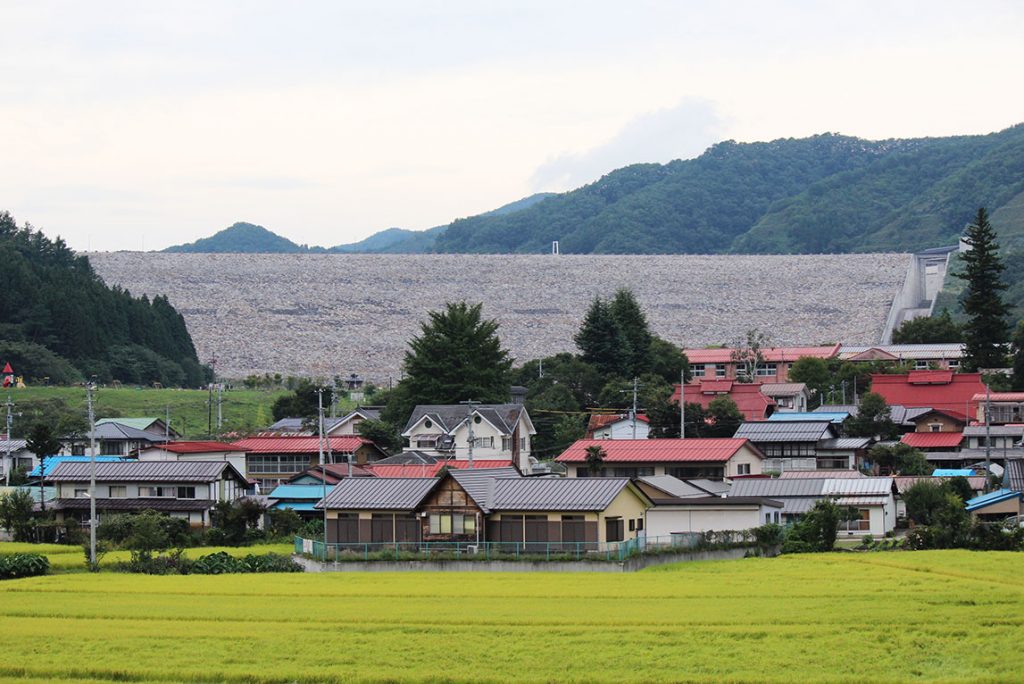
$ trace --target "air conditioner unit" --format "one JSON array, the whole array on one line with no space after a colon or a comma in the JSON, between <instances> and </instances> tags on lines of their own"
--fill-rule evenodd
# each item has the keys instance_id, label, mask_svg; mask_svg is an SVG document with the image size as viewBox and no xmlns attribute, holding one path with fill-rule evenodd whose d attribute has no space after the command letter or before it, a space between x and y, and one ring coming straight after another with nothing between
<instances>
[{"instance_id":1,"label":"air conditioner unit","mask_svg":"<svg viewBox=\"0 0 1024 684\"><path fill-rule=\"evenodd\" d=\"M468 554L477 555L479 551L479 546L475 544L465 546Z\"/></svg>"}]
</instances>

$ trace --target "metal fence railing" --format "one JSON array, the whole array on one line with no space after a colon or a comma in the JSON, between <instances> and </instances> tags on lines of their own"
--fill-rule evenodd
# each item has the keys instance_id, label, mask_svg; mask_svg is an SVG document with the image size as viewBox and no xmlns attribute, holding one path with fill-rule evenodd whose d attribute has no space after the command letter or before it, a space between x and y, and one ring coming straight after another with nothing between
<instances>
[{"instance_id":1,"label":"metal fence railing","mask_svg":"<svg viewBox=\"0 0 1024 684\"><path fill-rule=\"evenodd\" d=\"M295 537L295 552L321 561L332 562L383 560L496 560L551 561L570 560L601 561L621 561L633 556L642 554L729 548L754 544L753 535L746 531L724 531L711 533L680 533L658 537L641 536L621 542L557 542L535 541L511 542L440 542L412 541L332 543Z\"/></svg>"}]
</instances>

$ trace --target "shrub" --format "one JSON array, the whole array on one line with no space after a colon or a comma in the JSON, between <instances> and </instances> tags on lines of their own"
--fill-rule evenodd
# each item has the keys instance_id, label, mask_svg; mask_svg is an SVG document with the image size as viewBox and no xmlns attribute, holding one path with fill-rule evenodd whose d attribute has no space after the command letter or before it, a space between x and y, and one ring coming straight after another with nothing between
<instances>
[{"instance_id":1,"label":"shrub","mask_svg":"<svg viewBox=\"0 0 1024 684\"><path fill-rule=\"evenodd\" d=\"M130 560L117 565L116 569L123 572L157 575L180 574L188 574L191 561L183 555L183 549L180 548L165 554L154 554L147 550L138 550L132 551Z\"/></svg>"},{"instance_id":2,"label":"shrub","mask_svg":"<svg viewBox=\"0 0 1024 684\"><path fill-rule=\"evenodd\" d=\"M212 521L215 527L221 529L223 536L223 543L227 545L239 545L261 539L263 535L259 533L256 528L265 511L265 507L256 500L245 498L232 503L223 501L216 504L211 512Z\"/></svg>"},{"instance_id":3,"label":"shrub","mask_svg":"<svg viewBox=\"0 0 1024 684\"><path fill-rule=\"evenodd\" d=\"M289 537L295 534L303 525L302 518L294 510L288 509L273 509L268 512L270 533L276 537Z\"/></svg>"},{"instance_id":4,"label":"shrub","mask_svg":"<svg viewBox=\"0 0 1024 684\"><path fill-rule=\"evenodd\" d=\"M851 517L851 512L829 500L820 500L789 529L782 547L782 553L824 552L833 550L838 532L840 522Z\"/></svg>"},{"instance_id":5,"label":"shrub","mask_svg":"<svg viewBox=\"0 0 1024 684\"><path fill-rule=\"evenodd\" d=\"M43 575L48 572L50 565L48 560L44 555L27 553L10 554L0 555L0 580Z\"/></svg>"},{"instance_id":6,"label":"shrub","mask_svg":"<svg viewBox=\"0 0 1024 684\"><path fill-rule=\"evenodd\" d=\"M783 543L784 535L784 529L779 525L771 523L752 529L757 546L761 549L773 548L779 546Z\"/></svg>"},{"instance_id":7,"label":"shrub","mask_svg":"<svg viewBox=\"0 0 1024 684\"><path fill-rule=\"evenodd\" d=\"M33 532L33 514L34 500L31 494L23 490L16 490L4 495L0 495L0 527L7 529L12 535L15 542L27 542L32 540Z\"/></svg>"},{"instance_id":8,"label":"shrub","mask_svg":"<svg viewBox=\"0 0 1024 684\"><path fill-rule=\"evenodd\" d=\"M278 572L303 572L303 567L294 561L290 557L271 553L259 555L251 554L241 558L235 558L225 552L219 552L201 557L192 563L191 572L195 574L263 573Z\"/></svg>"}]
</instances>

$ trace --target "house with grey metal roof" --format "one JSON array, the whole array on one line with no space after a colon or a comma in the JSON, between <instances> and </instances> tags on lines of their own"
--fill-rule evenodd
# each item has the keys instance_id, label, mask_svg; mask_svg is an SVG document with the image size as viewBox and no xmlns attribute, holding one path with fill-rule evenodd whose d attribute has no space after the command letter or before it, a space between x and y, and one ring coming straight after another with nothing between
<instances>
[{"instance_id":1,"label":"house with grey metal roof","mask_svg":"<svg viewBox=\"0 0 1024 684\"><path fill-rule=\"evenodd\" d=\"M501 542L531 550L538 544L588 548L633 539L645 529L645 514L651 500L626 478L523 478L513 467L475 470L451 470L443 478L368 478L339 482L316 507L327 508L329 542L336 544L420 544L428 542Z\"/></svg>"},{"instance_id":2,"label":"house with grey metal roof","mask_svg":"<svg viewBox=\"0 0 1024 684\"><path fill-rule=\"evenodd\" d=\"M746 422L741 424L734 436L749 439L765 456L761 471L768 473L778 473L793 470L807 471L839 469L857 469L863 463L871 440L867 438L845 438L840 436L839 426L830 418L831 414L823 414L822 420L774 420L755 422Z\"/></svg>"},{"instance_id":3,"label":"house with grey metal roof","mask_svg":"<svg viewBox=\"0 0 1024 684\"><path fill-rule=\"evenodd\" d=\"M776 411L783 412L795 412L799 413L808 411L808 403L810 399L810 392L805 382L789 382L785 383L761 383L760 392L773 400L776 405Z\"/></svg>"},{"instance_id":4,"label":"house with grey metal roof","mask_svg":"<svg viewBox=\"0 0 1024 684\"><path fill-rule=\"evenodd\" d=\"M93 435L97 445L98 452L106 455L129 456L143 449L165 443L176 438L177 433L168 430L168 437L162 432L157 432L157 424L145 422L158 419L104 419L96 422ZM89 432L84 432L65 439L65 452L69 455L85 455L88 451L90 440ZM138 425L151 425L151 429L141 429ZM159 425L163 425L163 421L159 420Z\"/></svg>"},{"instance_id":5,"label":"house with grey metal roof","mask_svg":"<svg viewBox=\"0 0 1024 684\"><path fill-rule=\"evenodd\" d=\"M100 518L113 514L153 510L184 518L194 527L204 527L210 524L209 510L219 501L233 501L243 496L247 486L245 479L229 462L152 461L99 462L94 465L87 461L60 462L45 477L46 482L55 485L57 492L54 508L61 518L89 519L89 491L92 468L96 471L96 508Z\"/></svg>"},{"instance_id":6,"label":"house with grey metal roof","mask_svg":"<svg viewBox=\"0 0 1024 684\"><path fill-rule=\"evenodd\" d=\"M10 476L17 471L27 472L38 465L38 458L28 450L24 439L0 439L0 486L6 485L9 481Z\"/></svg>"},{"instance_id":7,"label":"house with grey metal roof","mask_svg":"<svg viewBox=\"0 0 1024 684\"><path fill-rule=\"evenodd\" d=\"M507 404L447 405L419 405L415 407L402 433L410 449L462 460L510 460L518 466L522 472L530 472L531 440L536 431L523 404Z\"/></svg>"},{"instance_id":8,"label":"house with grey metal roof","mask_svg":"<svg viewBox=\"0 0 1024 684\"><path fill-rule=\"evenodd\" d=\"M746 478L735 481L728 496L753 497L766 497L782 503L781 517L784 522L793 522L813 507L820 500L830 500L839 505L856 511L857 518L841 523L840 535L858 535L869 534L881 536L895 528L896 518L895 488L892 477L864 477L860 478Z\"/></svg>"}]
</instances>

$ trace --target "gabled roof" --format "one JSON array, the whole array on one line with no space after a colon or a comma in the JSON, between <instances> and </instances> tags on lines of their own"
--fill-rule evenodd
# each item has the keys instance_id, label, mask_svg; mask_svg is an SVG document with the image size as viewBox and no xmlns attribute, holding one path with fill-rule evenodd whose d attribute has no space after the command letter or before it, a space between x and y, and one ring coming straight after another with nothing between
<instances>
[{"instance_id":1,"label":"gabled roof","mask_svg":"<svg viewBox=\"0 0 1024 684\"><path fill-rule=\"evenodd\" d=\"M329 510L388 510L411 511L416 508L439 481L435 478L354 478L341 481L330 490L326 498L326 505ZM324 507L324 500L319 500L315 507L321 511Z\"/></svg>"},{"instance_id":2,"label":"gabled roof","mask_svg":"<svg viewBox=\"0 0 1024 684\"><path fill-rule=\"evenodd\" d=\"M26 440L22 439L14 439L8 440L0 439L0 453L5 454L8 450L14 452L22 450L26 448Z\"/></svg>"},{"instance_id":3,"label":"gabled roof","mask_svg":"<svg viewBox=\"0 0 1024 684\"><path fill-rule=\"evenodd\" d=\"M798 422L828 420L835 424L842 424L850 415L845 412L819 412L782 412L774 414L767 419L770 421Z\"/></svg>"},{"instance_id":4,"label":"gabled roof","mask_svg":"<svg viewBox=\"0 0 1024 684\"><path fill-rule=\"evenodd\" d=\"M182 441L180 442L171 442L159 445L157 448L168 452L182 454L212 453L219 452L244 452L244 449L238 447L232 444L212 441Z\"/></svg>"},{"instance_id":5,"label":"gabled roof","mask_svg":"<svg viewBox=\"0 0 1024 684\"><path fill-rule=\"evenodd\" d=\"M133 461L96 463L96 480L104 482L195 482L204 483L219 480L225 474L231 475L241 481L245 480L232 465L226 462L172 461ZM58 465L50 474L46 475L46 480L54 482L82 482L90 480L91 463L85 462L65 462Z\"/></svg>"},{"instance_id":6,"label":"gabled roof","mask_svg":"<svg viewBox=\"0 0 1024 684\"><path fill-rule=\"evenodd\" d=\"M660 498L677 498L706 497L710 494L717 496L718 492L711 492L689 481L680 479L669 475L647 476L638 478L639 481L662 492L665 496Z\"/></svg>"},{"instance_id":7,"label":"gabled roof","mask_svg":"<svg viewBox=\"0 0 1024 684\"><path fill-rule=\"evenodd\" d=\"M754 383L741 383L730 380L699 380L687 384L685 390L685 402L690 403L697 403L707 410L711 402L721 396L729 396L747 420L760 420L770 416L776 407L776 402L761 391L761 385ZM681 395L681 386L677 383L670 398L670 403L679 403Z\"/></svg>"},{"instance_id":8,"label":"gabled roof","mask_svg":"<svg viewBox=\"0 0 1024 684\"><path fill-rule=\"evenodd\" d=\"M870 446L872 439L867 437L844 437L842 438L827 439L820 442L817 447L819 451L828 450L852 450L865 449Z\"/></svg>"},{"instance_id":9,"label":"gabled roof","mask_svg":"<svg viewBox=\"0 0 1024 684\"><path fill-rule=\"evenodd\" d=\"M1021 492L1008 489L1001 489L971 499L966 502L966 510L972 512L988 506L1007 501L1011 501L1015 499L1019 500L1024 496Z\"/></svg>"},{"instance_id":10,"label":"gabled roof","mask_svg":"<svg viewBox=\"0 0 1024 684\"><path fill-rule=\"evenodd\" d=\"M949 409L929 408L926 410L920 410L911 417L908 417L907 420L916 424L934 415L948 418L958 423L965 424L968 422L968 417L961 411L956 411Z\"/></svg>"},{"instance_id":11,"label":"gabled roof","mask_svg":"<svg viewBox=\"0 0 1024 684\"><path fill-rule=\"evenodd\" d=\"M45 471L48 480L51 472L61 463L90 463L90 456L46 456L43 461L43 469L38 464L28 473L28 477L37 478ZM123 462L129 460L124 457L108 455L97 455L95 459L97 463L110 463Z\"/></svg>"},{"instance_id":12,"label":"gabled roof","mask_svg":"<svg viewBox=\"0 0 1024 684\"><path fill-rule=\"evenodd\" d=\"M513 466L498 468L468 470L464 469L450 471L449 475L462 487L484 512L489 512L496 487L496 480L500 478L522 478L521 474Z\"/></svg>"},{"instance_id":13,"label":"gabled roof","mask_svg":"<svg viewBox=\"0 0 1024 684\"><path fill-rule=\"evenodd\" d=\"M326 479L328 485L332 485L347 477L375 477L374 473L365 467L346 463L329 463L324 466L316 465L311 467L289 479L288 484L294 483L299 479L310 478L323 482L321 471L326 470L327 475Z\"/></svg>"},{"instance_id":14,"label":"gabled roof","mask_svg":"<svg viewBox=\"0 0 1024 684\"><path fill-rule=\"evenodd\" d=\"M933 359L960 359L963 355L963 343L930 343L928 344L900 344L867 346L863 345L842 345L838 355L841 360L868 360L879 359L902 360Z\"/></svg>"},{"instance_id":15,"label":"gabled roof","mask_svg":"<svg viewBox=\"0 0 1024 684\"><path fill-rule=\"evenodd\" d=\"M239 440L233 443L233 446L248 453L254 454L296 453L319 454L320 440L315 436L280 436L278 437L252 437ZM329 450L334 453L353 453L362 446L371 442L358 436L345 435L325 438L324 443L324 451Z\"/></svg>"},{"instance_id":16,"label":"gabled roof","mask_svg":"<svg viewBox=\"0 0 1024 684\"><path fill-rule=\"evenodd\" d=\"M94 429L94 436L96 440L113 441L143 441L151 443L165 443L163 436L127 425L110 420L102 423L97 422ZM87 433L81 436L88 440Z\"/></svg>"},{"instance_id":17,"label":"gabled roof","mask_svg":"<svg viewBox=\"0 0 1024 684\"><path fill-rule=\"evenodd\" d=\"M579 440L565 450L555 461L565 463L573 463L586 462L587 457L586 448L599 445L605 452L604 463L657 462L726 462L738 453L742 448L747 447L760 457L760 452L745 439L726 438L720 439L694 439Z\"/></svg>"},{"instance_id":18,"label":"gabled roof","mask_svg":"<svg viewBox=\"0 0 1024 684\"><path fill-rule=\"evenodd\" d=\"M432 463L384 464L377 462L365 466L366 470L378 477L389 478L413 478L436 477L443 468L451 470L470 470L469 460L439 459ZM472 470L483 470L507 468L512 466L512 462L506 459L502 460L493 459L489 460L474 459Z\"/></svg>"},{"instance_id":19,"label":"gabled roof","mask_svg":"<svg viewBox=\"0 0 1024 684\"><path fill-rule=\"evenodd\" d=\"M761 383L761 392L766 395L771 397L780 396L796 396L806 391L807 387L805 383Z\"/></svg>"},{"instance_id":20,"label":"gabled roof","mask_svg":"<svg viewBox=\"0 0 1024 684\"><path fill-rule=\"evenodd\" d=\"M95 421L96 426L112 423L130 427L139 430L146 430L158 422L162 422L162 419L157 417L146 417L122 418L109 418L99 419Z\"/></svg>"},{"instance_id":21,"label":"gabled roof","mask_svg":"<svg viewBox=\"0 0 1024 684\"><path fill-rule=\"evenodd\" d=\"M820 440L833 438L837 436L833 423L829 419L817 421L802 421L796 422L780 421L746 422L740 425L734 437L749 440L755 443L776 442L816 442Z\"/></svg>"},{"instance_id":22,"label":"gabled roof","mask_svg":"<svg viewBox=\"0 0 1024 684\"><path fill-rule=\"evenodd\" d=\"M963 434L959 432L913 432L902 435L900 442L916 448L921 449L954 448L960 446L963 440Z\"/></svg>"},{"instance_id":23,"label":"gabled roof","mask_svg":"<svg viewBox=\"0 0 1024 684\"><path fill-rule=\"evenodd\" d=\"M323 496L323 484L304 485L288 484L279 485L267 494L267 498L273 500L289 499L319 501Z\"/></svg>"},{"instance_id":24,"label":"gabled roof","mask_svg":"<svg viewBox=\"0 0 1024 684\"><path fill-rule=\"evenodd\" d=\"M626 422L631 423L629 416L621 414L591 414L588 421L587 432L589 433L620 422ZM648 416L638 413L636 417L637 421L645 423L649 423Z\"/></svg>"},{"instance_id":25,"label":"gabled roof","mask_svg":"<svg viewBox=\"0 0 1024 684\"><path fill-rule=\"evenodd\" d=\"M920 407L934 408L954 411L964 415L975 415L977 410L977 401L974 397L979 393L984 394L985 389L980 373L954 373L950 371L913 371L907 374L894 375L880 374L872 374L871 390L884 398L889 405L899 404L909 408Z\"/></svg>"},{"instance_id":26,"label":"gabled roof","mask_svg":"<svg viewBox=\"0 0 1024 684\"><path fill-rule=\"evenodd\" d=\"M837 344L832 346L802 347L774 347L761 349L761 354L766 362L792 362L804 357L823 358L834 358L838 353L841 346ZM691 364L699 363L731 363L734 350L730 348L718 348L714 349L685 349L684 352Z\"/></svg>"},{"instance_id":27,"label":"gabled roof","mask_svg":"<svg viewBox=\"0 0 1024 684\"><path fill-rule=\"evenodd\" d=\"M495 480L495 490L490 509L496 511L604 511L623 490L629 488L643 501L650 503L649 499L625 478L506 478Z\"/></svg>"},{"instance_id":28,"label":"gabled roof","mask_svg":"<svg viewBox=\"0 0 1024 684\"><path fill-rule=\"evenodd\" d=\"M452 405L416 405L403 431L403 436L423 419L428 419L446 434L450 434L467 419L468 411L467 406L459 404ZM511 435L519 421L527 412L522 404L481 404L473 407L473 414L490 423L504 435ZM530 433L535 434L530 424Z\"/></svg>"}]
</instances>

